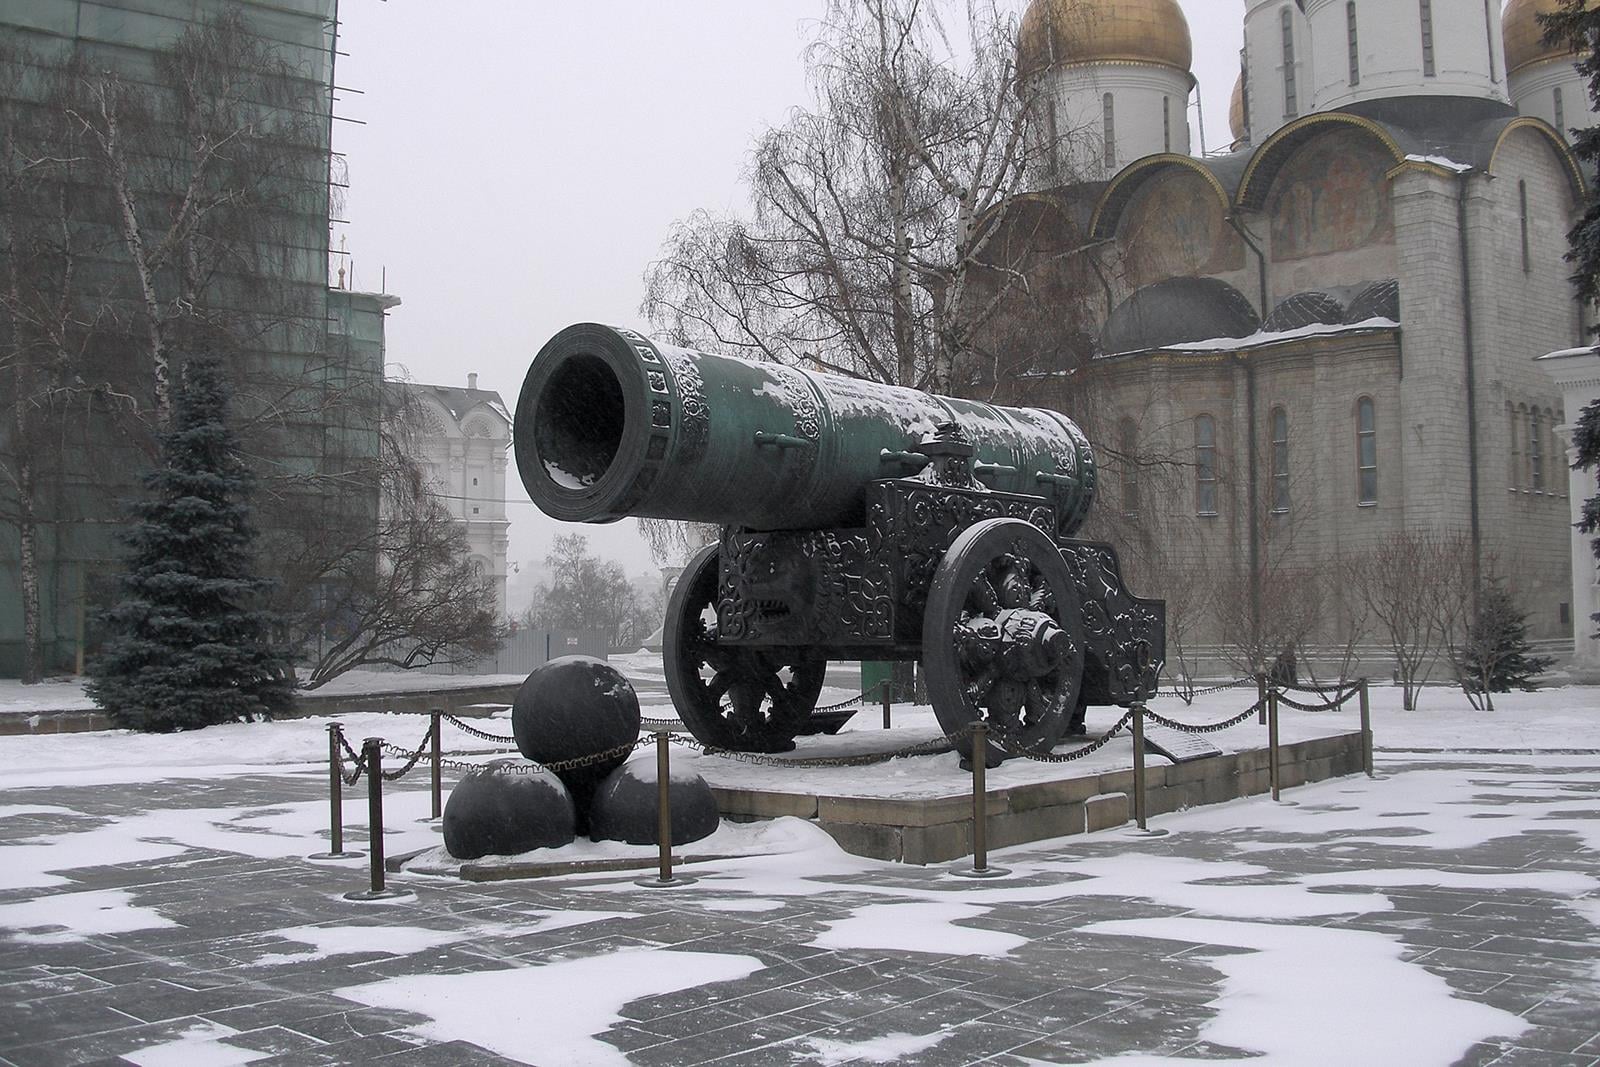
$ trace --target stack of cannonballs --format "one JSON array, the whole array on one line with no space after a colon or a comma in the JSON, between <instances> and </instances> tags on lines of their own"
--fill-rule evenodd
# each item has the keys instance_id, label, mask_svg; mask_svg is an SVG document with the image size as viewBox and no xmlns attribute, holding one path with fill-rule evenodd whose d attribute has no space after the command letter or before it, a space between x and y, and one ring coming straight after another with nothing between
<instances>
[{"instance_id":1,"label":"stack of cannonballs","mask_svg":"<svg viewBox=\"0 0 1600 1067\"><path fill-rule=\"evenodd\" d=\"M596 841L613 840L636 844L659 844L656 757L650 748L633 755L625 748L638 738L641 720L637 696L627 679L603 660L569 655L536 668L519 689L513 707L513 733L524 760L499 759L464 777L451 792L443 814L443 836L449 855L464 860L571 844L581 832ZM672 845L703 839L718 828L718 811L709 786L699 775L673 773L669 783ZM613 754L572 768L558 765L604 753Z\"/></svg>"}]
</instances>

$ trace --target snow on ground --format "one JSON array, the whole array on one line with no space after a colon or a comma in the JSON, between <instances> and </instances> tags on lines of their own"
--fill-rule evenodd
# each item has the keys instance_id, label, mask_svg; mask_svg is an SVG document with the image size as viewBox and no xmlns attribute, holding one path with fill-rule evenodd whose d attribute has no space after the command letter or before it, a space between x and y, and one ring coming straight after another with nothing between
<instances>
[{"instance_id":1,"label":"snow on ground","mask_svg":"<svg viewBox=\"0 0 1600 1067\"><path fill-rule=\"evenodd\" d=\"M766 965L752 956L671 950L627 949L601 956L555 961L540 966L499 969L466 974L408 976L337 990L337 995L366 1005L420 1012L434 1021L417 1028L417 1032L440 1041L464 1040L524 1063L559 1065L627 1065L629 1059L617 1048L593 1037L621 1019L621 1009L632 1001L713 983L737 980L759 972ZM525 1012L529 1005L543 1005L536 1024L531 1024Z\"/></svg>"}]
</instances>

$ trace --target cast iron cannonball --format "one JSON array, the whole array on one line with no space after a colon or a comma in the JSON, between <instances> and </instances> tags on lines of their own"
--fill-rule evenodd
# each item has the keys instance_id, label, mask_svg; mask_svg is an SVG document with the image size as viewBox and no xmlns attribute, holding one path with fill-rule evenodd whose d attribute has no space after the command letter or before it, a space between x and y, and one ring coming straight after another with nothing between
<instances>
[{"instance_id":1,"label":"cast iron cannonball","mask_svg":"<svg viewBox=\"0 0 1600 1067\"><path fill-rule=\"evenodd\" d=\"M575 840L575 814L573 802L561 781L548 771L512 758L489 762L484 769L467 774L452 790L443 813L443 833L446 849L452 857L465 860L491 855L512 855L543 847L560 847Z\"/></svg>"},{"instance_id":2,"label":"cast iron cannonball","mask_svg":"<svg viewBox=\"0 0 1600 1067\"><path fill-rule=\"evenodd\" d=\"M640 711L633 687L621 673L604 661L584 656L569 656L552 660L534 669L518 691L513 705L512 722L518 749L528 759L545 765L590 756L618 748L637 740L640 727ZM570 790L582 828L593 788L628 757L627 751L578 768L559 769L555 772Z\"/></svg>"},{"instance_id":3,"label":"cast iron cannonball","mask_svg":"<svg viewBox=\"0 0 1600 1067\"><path fill-rule=\"evenodd\" d=\"M595 790L589 813L589 834L594 841L615 840L635 844L658 844L658 780L655 754L635 756L611 773ZM702 777L691 772L674 770L669 781L669 802L671 821L671 844L680 845L706 838L719 827L719 814L715 798L710 787Z\"/></svg>"}]
</instances>

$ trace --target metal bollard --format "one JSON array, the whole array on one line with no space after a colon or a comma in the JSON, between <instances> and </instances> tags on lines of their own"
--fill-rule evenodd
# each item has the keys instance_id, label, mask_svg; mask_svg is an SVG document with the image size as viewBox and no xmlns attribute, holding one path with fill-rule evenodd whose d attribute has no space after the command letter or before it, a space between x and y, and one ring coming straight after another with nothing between
<instances>
[{"instance_id":1,"label":"metal bollard","mask_svg":"<svg viewBox=\"0 0 1600 1067\"><path fill-rule=\"evenodd\" d=\"M1255 677L1258 694L1258 725L1267 725L1267 688L1265 675L1258 673Z\"/></svg>"},{"instance_id":2,"label":"metal bollard","mask_svg":"<svg viewBox=\"0 0 1600 1067\"><path fill-rule=\"evenodd\" d=\"M973 821L972 825L973 861L971 868L958 868L954 873L963 877L980 878L1000 877L1009 873L1007 869L989 866L987 859L986 765L987 749L987 724L981 720L973 724L973 737L971 751Z\"/></svg>"},{"instance_id":3,"label":"metal bollard","mask_svg":"<svg viewBox=\"0 0 1600 1067\"><path fill-rule=\"evenodd\" d=\"M889 680L885 680L879 684L882 704L882 728L888 731L891 727L892 688Z\"/></svg>"},{"instance_id":4,"label":"metal bollard","mask_svg":"<svg viewBox=\"0 0 1600 1067\"><path fill-rule=\"evenodd\" d=\"M431 783L432 795L431 818L436 819L442 818L442 745L441 741L442 725L442 709L432 709L431 714L431 724L430 731L432 764Z\"/></svg>"},{"instance_id":5,"label":"metal bollard","mask_svg":"<svg viewBox=\"0 0 1600 1067\"><path fill-rule=\"evenodd\" d=\"M329 745L330 851L311 855L311 859L335 859L358 858L363 854L358 851L348 851L344 850L342 819L342 799L343 783L341 754L342 742L342 723L332 722L327 727Z\"/></svg>"},{"instance_id":6,"label":"metal bollard","mask_svg":"<svg viewBox=\"0 0 1600 1067\"><path fill-rule=\"evenodd\" d=\"M1278 694L1276 688L1271 688L1267 695L1267 717L1269 732L1269 770L1272 800L1276 801L1280 800L1279 735L1278 706Z\"/></svg>"},{"instance_id":7,"label":"metal bollard","mask_svg":"<svg viewBox=\"0 0 1600 1067\"><path fill-rule=\"evenodd\" d=\"M1359 680L1360 693L1359 693L1364 769L1366 777L1374 778L1374 769L1373 734L1371 726L1369 686L1368 679L1364 677Z\"/></svg>"},{"instance_id":8,"label":"metal bollard","mask_svg":"<svg viewBox=\"0 0 1600 1067\"><path fill-rule=\"evenodd\" d=\"M658 877L654 879L639 879L635 884L649 888L674 887L694 883L694 878L681 876L675 877L672 870L672 828L670 804L670 762L669 733L658 730L654 735L656 741L658 792L657 798L658 808L657 832L658 836Z\"/></svg>"},{"instance_id":9,"label":"metal bollard","mask_svg":"<svg viewBox=\"0 0 1600 1067\"><path fill-rule=\"evenodd\" d=\"M1139 831L1147 830L1145 749L1144 742L1144 719L1145 707L1141 702L1132 705L1134 795L1134 807L1136 823Z\"/></svg>"},{"instance_id":10,"label":"metal bollard","mask_svg":"<svg viewBox=\"0 0 1600 1067\"><path fill-rule=\"evenodd\" d=\"M363 891L355 891L344 894L345 899L357 901L381 900L410 895L408 890L386 888L384 857L382 795L382 738L364 738L363 753L368 779L369 854L370 889Z\"/></svg>"}]
</instances>

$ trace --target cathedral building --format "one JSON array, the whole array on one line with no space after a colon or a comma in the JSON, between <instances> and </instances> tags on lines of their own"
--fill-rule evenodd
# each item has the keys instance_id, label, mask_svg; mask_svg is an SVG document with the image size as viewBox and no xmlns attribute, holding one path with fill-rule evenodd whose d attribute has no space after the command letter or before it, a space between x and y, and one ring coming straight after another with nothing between
<instances>
[{"instance_id":1,"label":"cathedral building","mask_svg":"<svg viewBox=\"0 0 1600 1067\"><path fill-rule=\"evenodd\" d=\"M1059 201L1095 246L1105 299L1090 315L1096 410L1085 414L1102 456L1100 515L1150 594L1180 601L1196 574L1212 581L1194 609L1188 644L1219 646L1242 600L1253 597L1257 625L1274 595L1313 604L1317 616L1306 644L1332 645L1352 608L1333 563L1357 558L1397 531L1432 531L1455 538L1481 571L1501 576L1528 612L1531 637L1570 648L1573 631L1568 485L1556 430L1564 420L1560 394L1534 359L1584 343L1587 322L1567 277L1565 236L1585 197L1588 178L1569 149L1568 128L1594 122L1572 56L1545 46L1535 16L1556 1L1434 0L1245 0L1231 148L1208 156L1191 152L1187 105L1194 88L1190 31L1175 0L1034 0L1022 20L1019 66L1037 95L1039 124L1055 149L1033 197ZM1015 400L1071 407L1084 397L1071 371L1037 369L1014 380ZM1276 594L1266 587L1283 574L1320 579Z\"/></svg>"}]
</instances>

